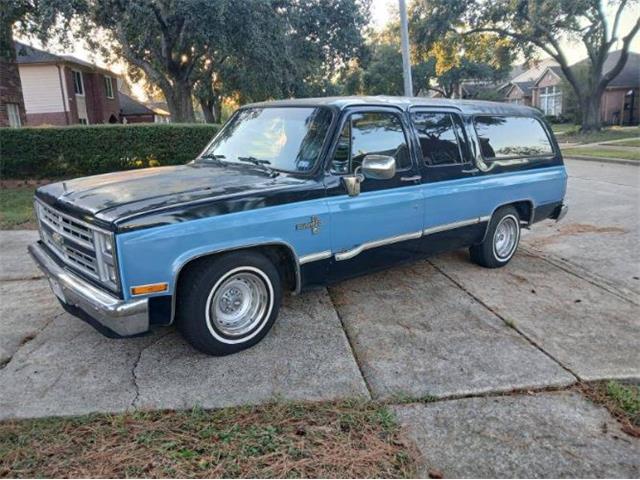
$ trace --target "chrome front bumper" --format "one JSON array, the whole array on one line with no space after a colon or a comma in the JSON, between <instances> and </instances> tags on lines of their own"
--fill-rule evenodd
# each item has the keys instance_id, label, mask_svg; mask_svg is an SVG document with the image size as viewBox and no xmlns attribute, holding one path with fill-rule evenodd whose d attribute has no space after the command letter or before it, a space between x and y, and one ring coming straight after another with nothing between
<instances>
[{"instance_id":1,"label":"chrome front bumper","mask_svg":"<svg viewBox=\"0 0 640 480\"><path fill-rule=\"evenodd\" d=\"M130 336L146 332L149 328L148 299L140 299L125 301L107 293L60 266L51 257L39 242L28 246L28 250L37 265L49 279L53 291L60 301L68 306L77 308L83 312L92 320L119 336Z\"/></svg>"}]
</instances>

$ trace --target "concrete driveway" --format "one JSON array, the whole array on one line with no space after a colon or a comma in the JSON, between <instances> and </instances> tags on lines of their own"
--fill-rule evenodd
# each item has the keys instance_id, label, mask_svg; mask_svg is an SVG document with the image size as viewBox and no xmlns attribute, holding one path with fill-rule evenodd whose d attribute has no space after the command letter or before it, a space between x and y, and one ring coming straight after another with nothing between
<instances>
[{"instance_id":1,"label":"concrete driveway","mask_svg":"<svg viewBox=\"0 0 640 480\"><path fill-rule=\"evenodd\" d=\"M469 263L467 251L456 252L287 299L276 326L262 343L246 352L223 358L207 357L192 350L171 327L144 337L125 340L109 340L62 311L25 252L26 244L36 239L35 232L0 232L0 419L122 411L133 408L211 408L286 399L326 400L359 397L398 403L396 414L424 454L425 468L440 468L447 475L590 475L585 465L604 457L617 441L612 435L591 431L600 420L616 424L607 412L572 394L536 394L535 399L510 392L568 386L578 381L610 378L640 380L640 167L569 160L569 215L562 223L541 223L523 235L520 254L503 270L486 270ZM520 427L509 434L551 439L548 447L566 442L571 453L560 459L564 469L536 469L536 455L520 459L522 469L490 461L490 456L452 458L451 444L471 449L487 435L498 435L518 411ZM639 440L620 434L626 443L610 461L623 467L605 470L609 476L640 474ZM508 400L494 402L489 398L461 399L479 395L509 394ZM506 445L496 442L483 447L498 457ZM555 419L542 425L535 420L545 413ZM490 414L490 423L473 413L484 409ZM428 405L411 403L426 400L445 399ZM574 408L579 418L568 418L566 412ZM467 439L453 439L459 429Z\"/></svg>"}]
</instances>

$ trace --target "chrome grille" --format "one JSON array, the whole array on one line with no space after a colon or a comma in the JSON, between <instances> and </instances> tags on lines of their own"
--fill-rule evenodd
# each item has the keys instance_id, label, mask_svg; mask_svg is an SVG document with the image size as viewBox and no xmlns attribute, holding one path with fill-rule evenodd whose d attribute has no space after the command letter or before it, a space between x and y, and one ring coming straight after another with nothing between
<instances>
[{"instance_id":1,"label":"chrome grille","mask_svg":"<svg viewBox=\"0 0 640 480\"><path fill-rule=\"evenodd\" d=\"M35 206L40 228L41 239L51 251L65 263L89 277L113 288L117 287L116 278L110 278L107 269L115 266L114 256L100 251L99 229L63 213L37 200Z\"/></svg>"}]
</instances>

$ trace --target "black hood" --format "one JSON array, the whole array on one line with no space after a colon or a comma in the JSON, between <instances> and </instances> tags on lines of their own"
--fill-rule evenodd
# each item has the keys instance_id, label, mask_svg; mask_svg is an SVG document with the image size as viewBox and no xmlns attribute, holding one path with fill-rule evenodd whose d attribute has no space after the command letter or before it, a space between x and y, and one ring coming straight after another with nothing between
<instances>
[{"instance_id":1,"label":"black hood","mask_svg":"<svg viewBox=\"0 0 640 480\"><path fill-rule=\"evenodd\" d=\"M284 173L273 175L260 168L249 165L221 165L204 163L126 171L86 177L50 184L38 189L36 195L45 202L64 211L77 215L111 229L122 224L141 226L157 225L157 217L162 216L161 224L201 217L207 215L205 208L212 214L266 206L273 203L266 200L274 195L281 198L280 203L284 202L283 192L299 192L298 197L315 189L310 187L318 182ZM220 209L220 204L226 205L232 201L234 206ZM140 218L154 216L154 221ZM211 210L212 203L217 205L216 210Z\"/></svg>"}]
</instances>

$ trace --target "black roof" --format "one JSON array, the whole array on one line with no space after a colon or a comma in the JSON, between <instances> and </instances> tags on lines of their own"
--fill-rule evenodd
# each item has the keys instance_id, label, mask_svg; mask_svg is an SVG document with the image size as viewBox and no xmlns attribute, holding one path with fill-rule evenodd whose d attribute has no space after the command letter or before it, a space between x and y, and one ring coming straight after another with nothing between
<instances>
[{"instance_id":1,"label":"black roof","mask_svg":"<svg viewBox=\"0 0 640 480\"><path fill-rule=\"evenodd\" d=\"M344 97L326 97L279 100L263 102L246 105L242 108L253 107L271 107L278 106L282 107L325 106L340 110L353 106L388 106L406 110L412 107L419 107L454 108L465 114L504 114L529 115L533 114L540 115L539 111L530 107L508 103L477 100L464 100L440 98L412 97L386 96L346 96Z\"/></svg>"},{"instance_id":2,"label":"black roof","mask_svg":"<svg viewBox=\"0 0 640 480\"><path fill-rule=\"evenodd\" d=\"M121 92L118 92L119 102L121 111L123 115L153 115L155 112L140 102L125 94Z\"/></svg>"},{"instance_id":3,"label":"black roof","mask_svg":"<svg viewBox=\"0 0 640 480\"><path fill-rule=\"evenodd\" d=\"M527 96L533 95L532 94L532 90L535 84L536 83L532 80L527 80L529 81L513 82L512 83L512 84L518 86L523 93Z\"/></svg>"}]
</instances>

